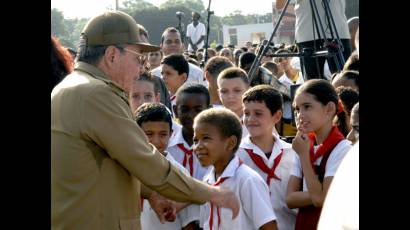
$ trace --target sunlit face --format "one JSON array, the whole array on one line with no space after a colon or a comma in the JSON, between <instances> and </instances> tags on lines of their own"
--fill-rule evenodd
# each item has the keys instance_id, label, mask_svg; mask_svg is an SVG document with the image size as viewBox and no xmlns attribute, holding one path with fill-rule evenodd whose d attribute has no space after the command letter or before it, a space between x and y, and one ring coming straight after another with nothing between
<instances>
[{"instance_id":1,"label":"sunlit face","mask_svg":"<svg viewBox=\"0 0 410 230\"><path fill-rule=\"evenodd\" d=\"M353 145L355 143L359 140L359 115L353 111L352 111L350 119L351 130L347 136L347 139L351 141Z\"/></svg>"},{"instance_id":2,"label":"sunlit face","mask_svg":"<svg viewBox=\"0 0 410 230\"><path fill-rule=\"evenodd\" d=\"M170 127L168 122L160 121L149 121L141 123L141 127L142 129L148 138L150 143L152 144L163 154L167 147L171 133Z\"/></svg>"},{"instance_id":3,"label":"sunlit face","mask_svg":"<svg viewBox=\"0 0 410 230\"><path fill-rule=\"evenodd\" d=\"M174 111L176 116L179 120L184 129L188 130L189 131L194 131L192 130L194 118L202 111L208 108L209 106L207 103L207 99L205 95L201 94L182 93L180 94L179 94L177 99L176 106L174 106Z\"/></svg>"},{"instance_id":4,"label":"sunlit face","mask_svg":"<svg viewBox=\"0 0 410 230\"><path fill-rule=\"evenodd\" d=\"M194 124L194 129L193 144L194 142L193 150L201 164L204 167L217 164L219 160L222 161L228 157L233 152L229 148L227 140L228 138L221 135L217 127L211 124L200 122Z\"/></svg>"},{"instance_id":5,"label":"sunlit face","mask_svg":"<svg viewBox=\"0 0 410 230\"><path fill-rule=\"evenodd\" d=\"M172 54L181 54L183 51L183 46L181 41L181 37L179 33L177 32L169 32L165 34L163 43L160 44L162 52L163 50L164 56L166 56Z\"/></svg>"},{"instance_id":6,"label":"sunlit face","mask_svg":"<svg viewBox=\"0 0 410 230\"><path fill-rule=\"evenodd\" d=\"M244 93L248 88L246 84L242 79L238 77L239 78L225 79L218 79L217 84L218 82L218 88L219 96L221 101L224 106L232 111L236 111L240 110L240 112L243 108L242 101L242 96Z\"/></svg>"},{"instance_id":7,"label":"sunlit face","mask_svg":"<svg viewBox=\"0 0 410 230\"><path fill-rule=\"evenodd\" d=\"M130 104L132 111L134 111L140 106L144 103L158 102L159 100L159 93L155 94L154 86L151 82L145 81L140 81L134 81L133 87L132 87L130 95Z\"/></svg>"},{"instance_id":8,"label":"sunlit face","mask_svg":"<svg viewBox=\"0 0 410 230\"><path fill-rule=\"evenodd\" d=\"M332 114L330 113L327 108L331 102L329 102L327 106L323 104L316 100L312 94L302 92L302 93L297 94L294 100L295 113L295 117L297 125L302 125L303 128L308 132L316 131L326 123L332 120L335 112L333 109Z\"/></svg>"},{"instance_id":9,"label":"sunlit face","mask_svg":"<svg viewBox=\"0 0 410 230\"><path fill-rule=\"evenodd\" d=\"M251 137L259 137L269 135L271 135L275 124L280 118L281 113L275 116L276 112L273 116L270 111L266 106L265 102L249 101L251 102L245 101L244 104L244 115L243 120L246 127Z\"/></svg>"},{"instance_id":10,"label":"sunlit face","mask_svg":"<svg viewBox=\"0 0 410 230\"><path fill-rule=\"evenodd\" d=\"M187 77L186 73L181 74L178 74L178 71L173 68L173 67L166 64L163 64L161 74L164 81L168 90L171 92L171 95L174 95L181 85L186 81Z\"/></svg>"},{"instance_id":11,"label":"sunlit face","mask_svg":"<svg viewBox=\"0 0 410 230\"><path fill-rule=\"evenodd\" d=\"M134 80L140 76L142 66L144 57L138 45L129 45L121 52L117 47L116 49L111 72L111 76L114 82L118 84L123 88L126 93L130 93L132 85Z\"/></svg>"},{"instance_id":12,"label":"sunlit face","mask_svg":"<svg viewBox=\"0 0 410 230\"><path fill-rule=\"evenodd\" d=\"M148 61L151 67L155 67L153 68L160 66L161 61L162 57L161 52L159 51L155 51L157 52L150 52L148 55Z\"/></svg>"}]
</instances>

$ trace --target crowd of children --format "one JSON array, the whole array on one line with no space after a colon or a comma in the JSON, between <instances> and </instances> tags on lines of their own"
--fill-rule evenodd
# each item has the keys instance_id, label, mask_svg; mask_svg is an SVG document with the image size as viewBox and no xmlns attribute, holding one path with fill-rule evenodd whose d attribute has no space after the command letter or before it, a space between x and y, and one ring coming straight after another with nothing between
<instances>
[{"instance_id":1,"label":"crowd of children","mask_svg":"<svg viewBox=\"0 0 410 230\"><path fill-rule=\"evenodd\" d=\"M214 206L209 203L201 205L175 202L176 216L174 222L161 222L147 200L142 200L141 229L278 229L282 230L301 229L307 230L316 229L327 194L338 167L350 149L359 140L359 84L358 51L354 52L342 71L334 74L326 79L304 79L297 58L267 56L263 58L262 73L269 74L290 90L294 86L298 87L291 98L272 84L251 84L246 68L239 67L251 53L245 47L235 50L227 47L213 53L203 69L203 81L190 79L190 70L197 62L191 59L203 55L181 53L174 51L165 55L161 51L148 55L145 71L135 81L129 96L129 102L136 120L152 144L173 164L186 174L214 186L229 189L235 193L240 201L239 215L233 220L231 210ZM168 28L163 36L163 49L167 49L166 44L170 32L174 33L171 37L178 42L179 33ZM292 47L281 46L275 53L289 53ZM164 100L167 93L169 101Z\"/></svg>"}]
</instances>

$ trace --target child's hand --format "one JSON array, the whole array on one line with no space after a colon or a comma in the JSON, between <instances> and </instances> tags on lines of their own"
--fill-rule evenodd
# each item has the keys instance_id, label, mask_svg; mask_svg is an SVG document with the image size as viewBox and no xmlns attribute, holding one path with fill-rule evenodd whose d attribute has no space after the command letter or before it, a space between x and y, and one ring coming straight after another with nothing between
<instances>
[{"instance_id":1,"label":"child's hand","mask_svg":"<svg viewBox=\"0 0 410 230\"><path fill-rule=\"evenodd\" d=\"M308 134L300 130L299 129L295 137L292 142L292 147L300 157L302 154L306 154L309 155L310 147L310 142Z\"/></svg>"},{"instance_id":2,"label":"child's hand","mask_svg":"<svg viewBox=\"0 0 410 230\"><path fill-rule=\"evenodd\" d=\"M176 217L176 213L175 202L169 200L159 194L155 192L152 192L152 193L148 200L152 209L153 209L161 223L163 224L167 221L172 222L174 221Z\"/></svg>"}]
</instances>

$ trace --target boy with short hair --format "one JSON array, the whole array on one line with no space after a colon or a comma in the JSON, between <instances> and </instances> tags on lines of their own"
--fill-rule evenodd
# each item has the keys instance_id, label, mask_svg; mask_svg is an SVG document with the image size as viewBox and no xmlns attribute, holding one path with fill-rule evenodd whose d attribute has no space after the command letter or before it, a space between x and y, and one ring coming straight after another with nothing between
<instances>
[{"instance_id":1,"label":"boy with short hair","mask_svg":"<svg viewBox=\"0 0 410 230\"><path fill-rule=\"evenodd\" d=\"M187 81L189 73L189 67L188 63L185 58L182 54L172 54L165 57L161 62L162 66L161 74L164 81L169 92L172 106L175 106L176 93L179 88Z\"/></svg>"},{"instance_id":2,"label":"boy with short hair","mask_svg":"<svg viewBox=\"0 0 410 230\"><path fill-rule=\"evenodd\" d=\"M166 152L166 150L172 131L172 120L171 115L165 106L160 103L145 103L138 108L135 112L135 120L142 129L148 138L150 143L154 145L170 162L184 172L188 174L188 171L179 164L171 155ZM192 218L188 210L189 209L182 209L177 215L175 221L162 224L155 213L150 206L148 201L144 200L142 205L143 205L141 216L141 223L142 229L147 230L151 229L156 230L164 229L165 230L179 230L188 228L188 226L183 225L183 223Z\"/></svg>"},{"instance_id":3,"label":"boy with short hair","mask_svg":"<svg viewBox=\"0 0 410 230\"><path fill-rule=\"evenodd\" d=\"M196 156L192 154L193 134L193 121L196 115L210 107L210 96L208 91L205 86L197 83L186 83L176 92L176 104L174 107L175 116L179 121L182 127L179 131L173 134L169 142L167 150L177 162L184 166L194 178L201 180L207 171L207 168L201 166ZM195 220L199 220L199 205L191 205L187 208L192 208L191 213L196 216Z\"/></svg>"},{"instance_id":4,"label":"boy with short hair","mask_svg":"<svg viewBox=\"0 0 410 230\"><path fill-rule=\"evenodd\" d=\"M264 180L269 187L271 204L277 217L278 228L287 230L294 229L296 218L296 211L288 208L285 201L287 185L289 180L294 160L295 153L291 145L283 141L277 136L272 134L275 124L279 122L282 116L282 106L283 100L281 94L271 86L267 85L259 85L250 89L243 94L244 112L244 123L248 131L248 135L243 138L237 155L244 161L244 163L257 172Z\"/></svg>"},{"instance_id":5,"label":"boy with short hair","mask_svg":"<svg viewBox=\"0 0 410 230\"><path fill-rule=\"evenodd\" d=\"M219 97L217 79L219 74L224 70L230 67L231 67L235 66L233 64L228 58L219 56L215 56L215 57L210 58L207 62L204 68L204 76L208 83L208 90L209 90L212 107L216 108L217 107L223 107L222 103Z\"/></svg>"},{"instance_id":6,"label":"boy with short hair","mask_svg":"<svg viewBox=\"0 0 410 230\"><path fill-rule=\"evenodd\" d=\"M201 224L204 230L213 229L234 229L238 230L259 229L278 229L276 223L276 217L269 201L269 190L263 179L253 170L243 163L241 159L235 154L241 141L242 127L238 116L228 109L222 108L218 109L212 108L200 113L194 120L194 151L202 165L206 167L212 166L205 176L203 180L209 184L223 188L228 188L236 194L241 202L240 211L236 219L232 220L231 217L232 213L227 209L216 207L208 203L201 206Z\"/></svg>"}]
</instances>

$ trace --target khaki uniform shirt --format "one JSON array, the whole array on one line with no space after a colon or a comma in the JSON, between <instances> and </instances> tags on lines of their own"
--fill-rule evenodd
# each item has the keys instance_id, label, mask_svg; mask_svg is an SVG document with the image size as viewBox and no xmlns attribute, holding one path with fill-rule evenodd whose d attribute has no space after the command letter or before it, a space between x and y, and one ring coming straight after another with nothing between
<instances>
[{"instance_id":1,"label":"khaki uniform shirt","mask_svg":"<svg viewBox=\"0 0 410 230\"><path fill-rule=\"evenodd\" d=\"M181 202L203 203L210 198L210 191L209 186L187 176L176 168L151 145L143 132L134 120L129 106L127 96L123 90L98 68L83 62L77 62L74 71L55 87L51 94L51 219L52 229L88 229L140 229L140 192L142 183L163 195Z\"/></svg>"}]
</instances>

